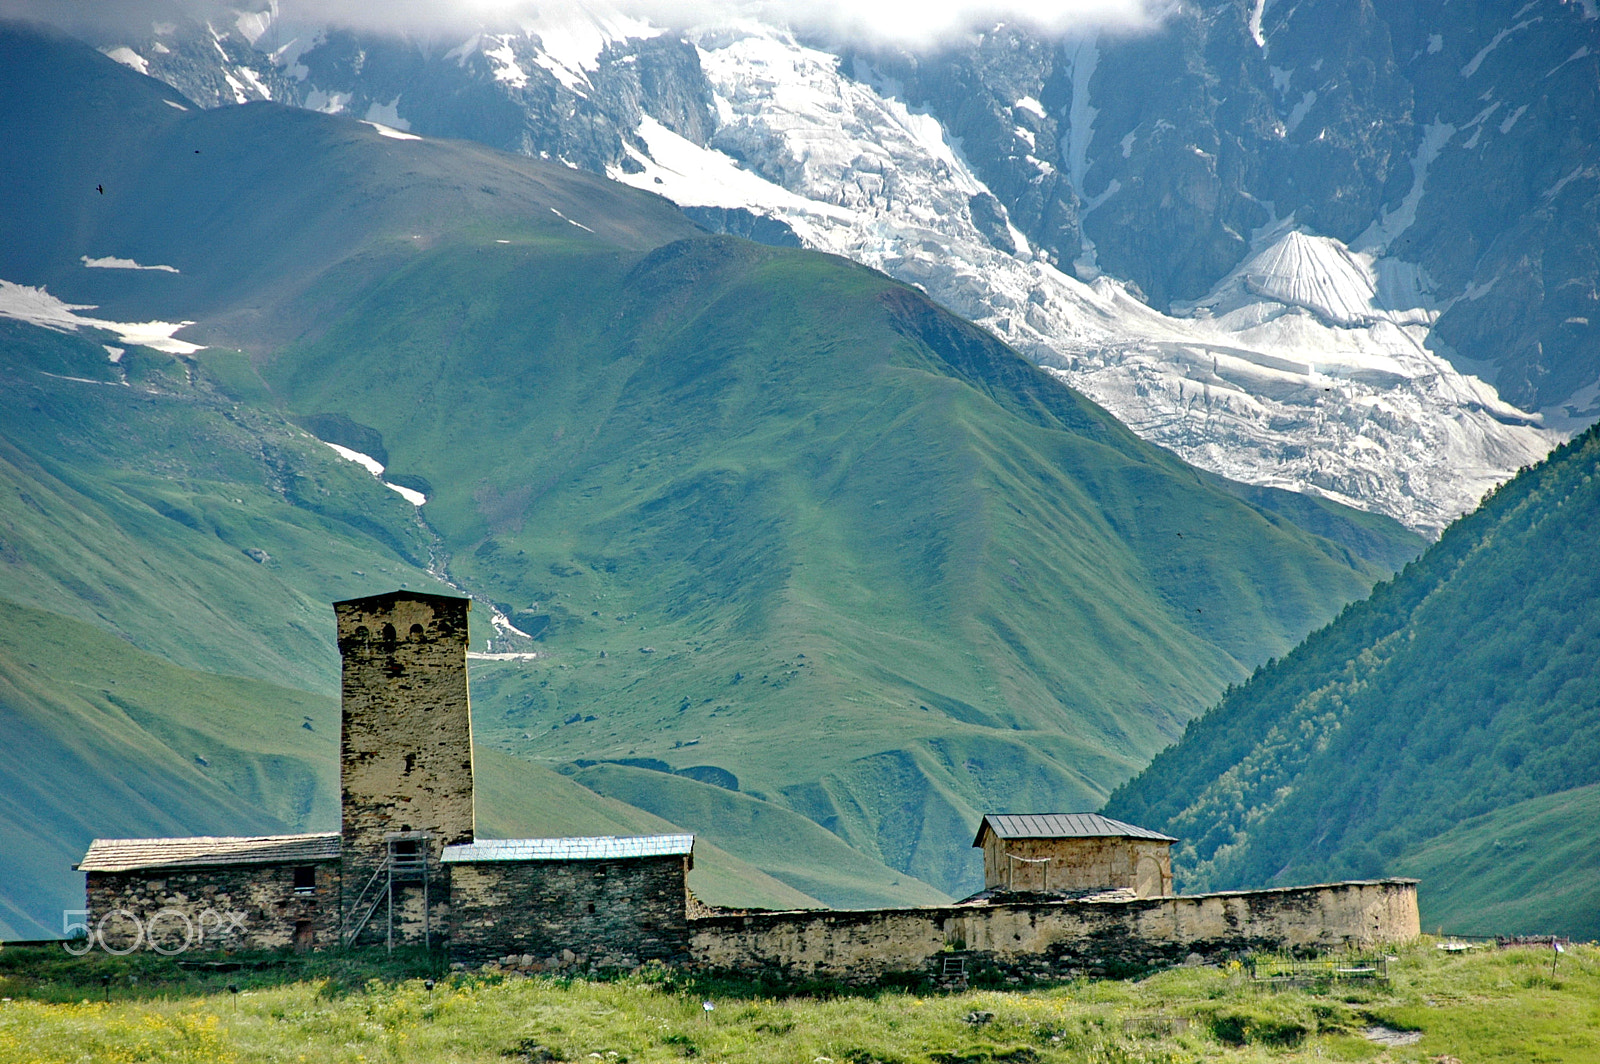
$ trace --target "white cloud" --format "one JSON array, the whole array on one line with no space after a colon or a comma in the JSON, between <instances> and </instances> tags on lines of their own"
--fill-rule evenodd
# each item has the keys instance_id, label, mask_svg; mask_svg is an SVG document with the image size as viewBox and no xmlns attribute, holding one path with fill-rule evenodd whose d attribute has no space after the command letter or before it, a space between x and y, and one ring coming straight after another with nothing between
<instances>
[{"instance_id":1,"label":"white cloud","mask_svg":"<svg viewBox=\"0 0 1600 1064\"><path fill-rule=\"evenodd\" d=\"M278 0L279 18L288 23L339 25L355 29L423 35L457 33L483 27L500 27L570 19L573 8L620 11L674 29L704 28L749 19L789 26L799 31L884 44L922 45L1004 23L1022 24L1053 35L1097 29L1136 30L1154 26L1177 0L803 0L620 0L583 4L570 0L436 0ZM197 17L218 17L224 12L266 6L264 0L122 0L108 3L87 3L83 0L0 0L0 17L24 17L53 23L73 31L104 37L147 32L152 20L169 20L180 7Z\"/></svg>"}]
</instances>

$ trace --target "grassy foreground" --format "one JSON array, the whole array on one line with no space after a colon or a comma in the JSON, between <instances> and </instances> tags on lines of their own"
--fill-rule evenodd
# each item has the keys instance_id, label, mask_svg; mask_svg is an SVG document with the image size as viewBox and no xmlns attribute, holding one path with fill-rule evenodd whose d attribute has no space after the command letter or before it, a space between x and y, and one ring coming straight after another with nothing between
<instances>
[{"instance_id":1,"label":"grassy foreground","mask_svg":"<svg viewBox=\"0 0 1600 1064\"><path fill-rule=\"evenodd\" d=\"M1560 957L1554 978L1549 949L1519 949L1446 955L1427 940L1396 952L1390 987L1268 991L1251 984L1239 967L1173 969L1139 981L1079 981L1046 989L933 994L893 991L776 996L751 984L689 982L661 971L601 982L449 975L426 987L426 961L388 963L322 959L234 971L183 969L155 958L65 960L58 954L12 949L0 955L0 1062L133 1061L742 1061L808 1064L979 1064L983 1062L1129 1062L1371 1060L1390 1062L1600 1061L1600 946L1576 946ZM1421 1038L1407 1045L1381 1045L1362 1033L1375 1026Z\"/></svg>"}]
</instances>

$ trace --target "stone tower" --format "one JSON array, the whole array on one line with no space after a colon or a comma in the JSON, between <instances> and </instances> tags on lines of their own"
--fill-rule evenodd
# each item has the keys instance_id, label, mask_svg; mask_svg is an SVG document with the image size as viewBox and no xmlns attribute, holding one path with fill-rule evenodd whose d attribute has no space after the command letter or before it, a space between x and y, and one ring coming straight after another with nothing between
<instances>
[{"instance_id":1,"label":"stone tower","mask_svg":"<svg viewBox=\"0 0 1600 1064\"><path fill-rule=\"evenodd\" d=\"M341 791L342 795L342 920L347 930L365 919L359 941L438 942L445 924L449 895L447 869L440 861L443 847L474 840L473 758L466 660L470 600L405 590L334 603L342 665Z\"/></svg>"}]
</instances>

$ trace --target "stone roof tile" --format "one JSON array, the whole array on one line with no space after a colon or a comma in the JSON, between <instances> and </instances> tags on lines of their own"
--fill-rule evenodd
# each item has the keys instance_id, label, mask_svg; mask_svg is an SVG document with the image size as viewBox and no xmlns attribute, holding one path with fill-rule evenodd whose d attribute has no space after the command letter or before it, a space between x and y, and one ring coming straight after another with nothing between
<instances>
[{"instance_id":1,"label":"stone roof tile","mask_svg":"<svg viewBox=\"0 0 1600 1064\"><path fill-rule=\"evenodd\" d=\"M129 839L94 839L84 857L75 867L82 871L114 872L161 868L280 863L311 863L339 859L342 837L337 833L312 833L308 834L241 837L196 837Z\"/></svg>"}]
</instances>

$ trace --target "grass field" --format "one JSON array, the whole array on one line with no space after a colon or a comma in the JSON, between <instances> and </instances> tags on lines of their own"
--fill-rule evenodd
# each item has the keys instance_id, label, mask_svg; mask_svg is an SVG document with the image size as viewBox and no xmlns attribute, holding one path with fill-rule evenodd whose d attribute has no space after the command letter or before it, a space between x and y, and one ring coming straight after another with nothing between
<instances>
[{"instance_id":1,"label":"grass field","mask_svg":"<svg viewBox=\"0 0 1600 1064\"><path fill-rule=\"evenodd\" d=\"M741 1061L804 1064L977 1064L1068 1061L1113 1064L1202 1061L1579 1062L1600 1060L1600 946L1575 946L1560 957L1553 976L1550 950L1529 948L1446 954L1426 940L1396 952L1387 988L1269 991L1254 985L1239 966L1175 969L1136 981L1082 981L1034 990L922 993L911 991L781 993L749 983L704 982L655 971L603 982L431 973L424 958L281 958L278 967L223 972L185 970L162 958L66 958L54 951L12 949L0 952L0 1062L135 1061L683 1061Z\"/></svg>"}]
</instances>

